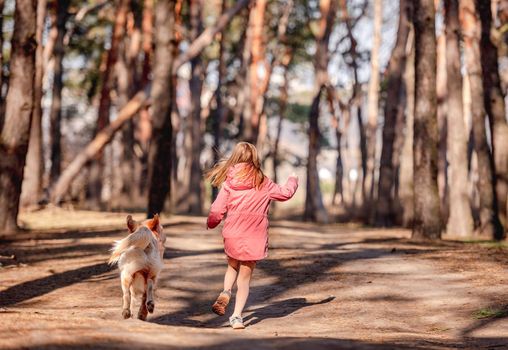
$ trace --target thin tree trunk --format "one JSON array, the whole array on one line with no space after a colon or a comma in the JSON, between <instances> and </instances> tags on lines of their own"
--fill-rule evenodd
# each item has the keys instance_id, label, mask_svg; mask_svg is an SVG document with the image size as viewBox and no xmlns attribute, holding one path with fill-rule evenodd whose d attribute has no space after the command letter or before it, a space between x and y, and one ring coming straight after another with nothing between
<instances>
[{"instance_id":1,"label":"thin tree trunk","mask_svg":"<svg viewBox=\"0 0 508 350\"><path fill-rule=\"evenodd\" d=\"M94 138L73 160L66 168L52 189L51 198L51 202L56 205L62 202L64 196L69 189L72 182L86 164L96 157L112 139L116 132L121 129L125 122L133 118L136 114L147 102L147 95L141 90L119 111L116 119L97 134Z\"/></svg>"},{"instance_id":2,"label":"thin tree trunk","mask_svg":"<svg viewBox=\"0 0 508 350\"><path fill-rule=\"evenodd\" d=\"M142 30L142 42L143 60L142 71L140 81L140 86L145 86L148 84L151 71L151 62L153 47L153 0L144 0L143 5ZM142 107L139 113L139 118L137 126L137 138L142 150L142 155L140 160L141 164L141 173L139 177L139 193L143 195L146 189L146 181L148 174L148 150L152 132L151 118L147 107Z\"/></svg>"},{"instance_id":3,"label":"thin tree trunk","mask_svg":"<svg viewBox=\"0 0 508 350\"><path fill-rule=\"evenodd\" d=\"M205 76L205 68L200 55L196 55L191 61L191 77L189 81L189 86L191 97L191 101L187 127L191 130L185 135L191 137L191 144L189 156L190 166L190 173L188 174L189 184L186 197L188 202L188 207L187 212L198 215L202 214L202 174L200 162L201 151L203 146L202 124L201 117L201 98L204 78ZM196 40L203 30L202 16L201 9L203 5L201 0L189 0L191 32L190 30L191 41Z\"/></svg>"},{"instance_id":4,"label":"thin tree trunk","mask_svg":"<svg viewBox=\"0 0 508 350\"><path fill-rule=\"evenodd\" d=\"M96 134L107 126L109 122L111 103L111 91L114 79L114 68L118 58L118 50L121 40L124 35L129 5L129 0L118 0L117 9L115 15L115 20L112 33L110 47L107 53L105 67L101 70L102 84L100 94L96 127L94 134ZM104 176L104 159L101 151L97 156L91 170L90 185L91 197L97 203L102 203L102 191Z\"/></svg>"},{"instance_id":5,"label":"thin tree trunk","mask_svg":"<svg viewBox=\"0 0 508 350\"><path fill-rule=\"evenodd\" d=\"M402 148L401 161L399 170L400 172L399 197L401 205L402 215L402 225L405 227L412 227L413 223L414 211L413 163L413 133L415 98L414 94L415 90L415 66L414 31L411 26L408 40L408 44L406 48L406 60L404 81L407 99L405 114L405 122L404 139Z\"/></svg>"},{"instance_id":6,"label":"thin tree trunk","mask_svg":"<svg viewBox=\"0 0 508 350\"><path fill-rule=\"evenodd\" d=\"M18 0L15 5L13 34L11 42L10 73L9 89L6 98L5 118L0 135L0 232L5 233L17 231L17 219L25 161L29 140L31 120L33 109L33 87L35 71L35 53L37 44L35 40L36 30L36 1L30 0Z\"/></svg>"},{"instance_id":7,"label":"thin tree trunk","mask_svg":"<svg viewBox=\"0 0 508 350\"><path fill-rule=\"evenodd\" d=\"M504 96L501 86L499 71L498 56L498 51L491 37L491 30L493 26L491 8L491 1L483 0L482 1L476 0L482 28L480 46L480 50L483 78L484 98L485 108L489 117L492 139L492 146L495 168L495 173L496 191L499 214L499 219L504 227L505 233L508 229L508 208L507 204L508 196L508 124L506 118L506 109Z\"/></svg>"},{"instance_id":8,"label":"thin tree trunk","mask_svg":"<svg viewBox=\"0 0 508 350\"><path fill-rule=\"evenodd\" d=\"M367 131L367 171L365 179L367 197L366 199L368 203L372 202L374 195L374 184L376 161L376 138L378 121L379 107L379 90L380 86L379 71L379 50L381 42L382 18L383 20L382 0L374 1L374 28L370 62L370 78L368 88L368 97L367 116L368 120Z\"/></svg>"},{"instance_id":9,"label":"thin tree trunk","mask_svg":"<svg viewBox=\"0 0 508 350\"><path fill-rule=\"evenodd\" d=\"M264 21L267 3L267 0L257 0L251 12L252 19L249 29L249 35L252 35L250 51L250 62L248 70L249 98L248 104L250 112L244 116L249 119L244 119L245 127L244 138L249 142L256 144L259 132L260 112L257 106L259 98L262 96L263 84L259 76L259 71L260 65L265 61L265 40L263 31L264 27Z\"/></svg>"},{"instance_id":10,"label":"thin tree trunk","mask_svg":"<svg viewBox=\"0 0 508 350\"><path fill-rule=\"evenodd\" d=\"M102 76L102 84L98 111L97 128L96 132L102 130L109 122L109 113L111 105L111 90L113 82L113 77L114 67L118 58L118 50L120 43L125 31L125 27L129 5L129 0L119 0L118 6L115 17L115 21L109 50L108 49L106 64L103 71L101 72Z\"/></svg>"},{"instance_id":11,"label":"thin tree trunk","mask_svg":"<svg viewBox=\"0 0 508 350\"><path fill-rule=\"evenodd\" d=\"M119 46L118 60L116 66L116 84L118 97L116 103L118 111L122 109L132 96L133 93L141 88L141 80L138 75L137 62L137 58L141 49L141 42L142 36L141 32L142 22L140 11L131 3L127 24L127 34L122 39ZM119 166L112 169L114 180L112 183L112 199L118 204L127 198L130 202L135 194L134 192L136 180L136 170L140 168L134 156L134 146L135 142L134 133L134 124L133 120L129 120L122 127L121 137L115 157L119 157Z\"/></svg>"},{"instance_id":12,"label":"thin tree trunk","mask_svg":"<svg viewBox=\"0 0 508 350\"><path fill-rule=\"evenodd\" d=\"M474 146L477 155L478 163L478 189L480 200L480 232L494 238L499 239L503 236L503 229L498 216L498 212L495 188L495 179L494 164L487 140L485 121L486 112L483 104L477 101L484 101L484 93L482 79L482 72L480 50L480 25L477 10L473 0L463 0L460 2L461 20L461 27L464 40L464 50L466 65L469 77L471 93L471 100L475 102L471 105Z\"/></svg>"},{"instance_id":13,"label":"thin tree trunk","mask_svg":"<svg viewBox=\"0 0 508 350\"><path fill-rule=\"evenodd\" d=\"M273 170L274 178L274 182L277 183L278 179L278 168L280 164L280 156L279 152L280 142L282 131L282 127L286 112L288 103L289 79L289 65L292 59L293 55L291 48L287 48L284 57L281 62L283 70L282 76L283 78L283 82L280 88L279 105L279 117L275 139L272 154Z\"/></svg>"},{"instance_id":14,"label":"thin tree trunk","mask_svg":"<svg viewBox=\"0 0 508 350\"><path fill-rule=\"evenodd\" d=\"M403 90L403 75L406 59L406 47L409 30L409 24L408 15L411 10L411 1L400 0L399 24L396 42L389 62L386 74L387 78L387 95L384 110L384 121L382 137L382 146L380 162L378 189L378 195L375 216L375 224L378 226L392 226L395 222L396 216L394 202L394 187L395 171L393 161L394 144L396 131L395 129L397 118L401 105Z\"/></svg>"},{"instance_id":15,"label":"thin tree trunk","mask_svg":"<svg viewBox=\"0 0 508 350\"><path fill-rule=\"evenodd\" d=\"M36 51L34 90L33 114L32 118L28 151L26 159L26 166L25 170L21 196L21 206L25 206L36 205L42 196L42 181L44 174L44 166L42 136L42 127L41 123L42 115L43 79L44 72L43 69L43 48L42 43L47 1L45 0L39 0L37 4L37 19L36 38L38 45Z\"/></svg>"},{"instance_id":16,"label":"thin tree trunk","mask_svg":"<svg viewBox=\"0 0 508 350\"><path fill-rule=\"evenodd\" d=\"M225 34L220 32L219 43L218 72L217 87L215 93L216 109L212 112L213 134L214 143L213 148L213 159L215 165L220 159L220 148L222 132L222 124L225 116L224 115L223 91L222 86L227 74L224 55L225 53ZM218 188L212 186L212 203L218 195ZM221 0L221 14L226 13L226 0Z\"/></svg>"},{"instance_id":17,"label":"thin tree trunk","mask_svg":"<svg viewBox=\"0 0 508 350\"><path fill-rule=\"evenodd\" d=\"M4 60L3 49L0 52L0 67L3 69L0 69L0 131L3 126L4 119L4 112L3 114L4 106L4 95L3 93L5 81L4 71L3 73ZM0 0L0 48L3 48L4 38L3 31L3 21L4 17L3 15L5 0Z\"/></svg>"},{"instance_id":18,"label":"thin tree trunk","mask_svg":"<svg viewBox=\"0 0 508 350\"><path fill-rule=\"evenodd\" d=\"M61 0L56 2L56 20L57 36L55 43L53 54L54 65L53 72L52 102L50 112L50 158L51 162L49 178L50 187L57 180L60 175L62 154L61 149L61 127L62 105L63 73L63 59L65 52L63 41L65 33L65 27L68 16L68 9L70 4L70 0Z\"/></svg>"},{"instance_id":19,"label":"thin tree trunk","mask_svg":"<svg viewBox=\"0 0 508 350\"><path fill-rule=\"evenodd\" d=\"M324 205L320 188L317 158L319 151L320 132L319 127L320 101L322 92L329 80L328 75L328 70L329 54L328 50L330 35L332 31L336 13L336 0L320 0L320 7L321 17L319 23L319 30L316 36L316 50L314 66L315 74L315 87L313 100L309 114L309 144L307 168L307 179L304 219L324 223L328 222L328 214Z\"/></svg>"},{"instance_id":20,"label":"thin tree trunk","mask_svg":"<svg viewBox=\"0 0 508 350\"><path fill-rule=\"evenodd\" d=\"M441 223L439 198L437 184L437 151L438 137L437 114L436 79L436 48L435 25L435 9L433 0L418 0L414 2L413 20L415 31L415 105L414 128L414 143L413 147L414 161L414 190L415 194L414 199L414 223L412 237L418 239L440 239L442 227Z\"/></svg>"},{"instance_id":21,"label":"thin tree trunk","mask_svg":"<svg viewBox=\"0 0 508 350\"><path fill-rule=\"evenodd\" d=\"M460 51L460 33L458 9L458 0L445 0L446 50L447 88L448 94L447 98L448 110L447 122L448 126L448 138L447 142L448 152L448 160L450 165L449 208L449 215L447 225L447 233L462 236L472 236L474 226L468 192L467 134L464 119L463 96Z\"/></svg>"},{"instance_id":22,"label":"thin tree trunk","mask_svg":"<svg viewBox=\"0 0 508 350\"><path fill-rule=\"evenodd\" d=\"M351 110L356 109L356 115L358 124L361 167L362 171L361 184L361 192L362 204L366 210L367 200L368 196L366 188L367 166L367 136L362 115L362 93L358 73L359 68L358 64L359 54L357 48L357 42L353 33L354 25L350 16L346 0L341 0L342 20L345 22L347 30L347 36L350 42L349 54L351 57L351 61L350 65L353 71L353 92L349 103ZM363 211L368 213L368 210Z\"/></svg>"},{"instance_id":23,"label":"thin tree trunk","mask_svg":"<svg viewBox=\"0 0 508 350\"><path fill-rule=\"evenodd\" d=\"M149 184L148 207L147 216L162 212L166 198L170 192L171 158L172 134L171 113L173 101L173 89L172 78L174 60L176 49L174 41L175 7L175 0L158 0L155 9L155 32L154 40L155 46L153 70L152 97L153 101L152 114L153 135L149 153L149 171L148 180Z\"/></svg>"},{"instance_id":24,"label":"thin tree trunk","mask_svg":"<svg viewBox=\"0 0 508 350\"><path fill-rule=\"evenodd\" d=\"M443 29L437 38L436 45L436 87L437 105L438 127L439 138L438 147L438 191L440 199L441 216L444 224L447 220L448 214L448 207L447 203L448 189L447 162L446 156L447 152L447 118L448 114L447 95L447 88L446 83L447 79L446 72L446 39L444 31Z\"/></svg>"}]
</instances>

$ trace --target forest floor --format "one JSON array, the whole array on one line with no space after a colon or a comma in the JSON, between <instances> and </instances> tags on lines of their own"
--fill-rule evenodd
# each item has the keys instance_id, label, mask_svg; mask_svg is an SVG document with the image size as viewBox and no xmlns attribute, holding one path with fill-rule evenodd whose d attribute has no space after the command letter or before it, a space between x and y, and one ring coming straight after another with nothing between
<instances>
[{"instance_id":1,"label":"forest floor","mask_svg":"<svg viewBox=\"0 0 508 350\"><path fill-rule=\"evenodd\" d=\"M318 225L288 221L272 221L270 232L270 256L258 264L253 280L251 294L245 315L247 329L236 332L227 326L227 317L218 317L209 310L221 288L225 262L219 230L205 231L205 218L178 216L163 219L167 236L165 266L157 288L155 311L146 322L121 318L121 293L117 268L106 265L110 243L126 235L123 222L126 214L53 210L23 214L21 219L31 231L0 241L0 349L85 349L219 349L223 350L304 349L426 349L463 348L508 349L508 251L506 245L486 242L467 243L449 240L438 243L416 243L409 240L410 231L399 229L381 230L352 225Z\"/></svg>"}]
</instances>

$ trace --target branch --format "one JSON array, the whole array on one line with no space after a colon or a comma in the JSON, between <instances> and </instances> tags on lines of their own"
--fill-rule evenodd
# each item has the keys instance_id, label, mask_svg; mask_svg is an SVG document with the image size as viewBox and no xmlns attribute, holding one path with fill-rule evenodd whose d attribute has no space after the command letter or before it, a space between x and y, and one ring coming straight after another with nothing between
<instances>
[{"instance_id":1,"label":"branch","mask_svg":"<svg viewBox=\"0 0 508 350\"><path fill-rule=\"evenodd\" d=\"M72 23L66 32L63 39L64 45L69 45L70 39L74 33L78 24L85 18L85 16L92 12L99 10L111 2L107 0L104 0L96 4L85 6L78 10L74 16Z\"/></svg>"},{"instance_id":2,"label":"branch","mask_svg":"<svg viewBox=\"0 0 508 350\"><path fill-rule=\"evenodd\" d=\"M95 137L73 160L62 173L52 190L51 197L52 204L59 204L62 198L67 192L70 186L83 167L111 141L114 135L122 126L125 122L132 118L141 108L147 104L147 93L140 91L119 111L117 118L98 133Z\"/></svg>"},{"instance_id":3,"label":"branch","mask_svg":"<svg viewBox=\"0 0 508 350\"><path fill-rule=\"evenodd\" d=\"M202 50L212 42L216 34L222 31L239 11L252 2L254 0L238 0L234 6L226 12L220 16L215 24L204 31L191 43L186 51L182 53L175 59L173 67L173 74L175 74L181 66L201 53Z\"/></svg>"}]
</instances>

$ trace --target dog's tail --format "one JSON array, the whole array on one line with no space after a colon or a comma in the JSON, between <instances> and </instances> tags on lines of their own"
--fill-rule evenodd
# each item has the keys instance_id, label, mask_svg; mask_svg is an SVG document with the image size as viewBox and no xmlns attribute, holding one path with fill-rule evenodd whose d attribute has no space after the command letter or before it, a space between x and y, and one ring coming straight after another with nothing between
<instances>
[{"instance_id":1,"label":"dog's tail","mask_svg":"<svg viewBox=\"0 0 508 350\"><path fill-rule=\"evenodd\" d=\"M112 253L109 260L109 264L113 264L117 262L120 258L121 254L126 250L131 247L137 247L141 249L145 249L149 244L152 237L152 233L147 227L141 226L134 232L129 235L123 239L115 242L113 248L111 249Z\"/></svg>"}]
</instances>

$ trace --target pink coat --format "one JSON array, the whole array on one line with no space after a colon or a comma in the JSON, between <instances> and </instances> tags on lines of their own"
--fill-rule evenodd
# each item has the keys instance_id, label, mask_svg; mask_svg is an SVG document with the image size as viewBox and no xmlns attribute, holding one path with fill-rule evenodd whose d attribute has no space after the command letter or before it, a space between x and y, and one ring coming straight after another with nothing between
<instances>
[{"instance_id":1,"label":"pink coat","mask_svg":"<svg viewBox=\"0 0 508 350\"><path fill-rule=\"evenodd\" d=\"M245 164L238 163L229 170L227 179L222 186L218 195L211 207L207 222L207 228L215 228L227 213L222 232L225 252L228 256L240 261L256 261L267 257L268 243L268 216L269 206L272 200L285 201L291 198L297 190L299 180L295 177L289 177L285 186L279 186L266 177L259 190L254 187L251 181L242 181L234 177Z\"/></svg>"}]
</instances>

